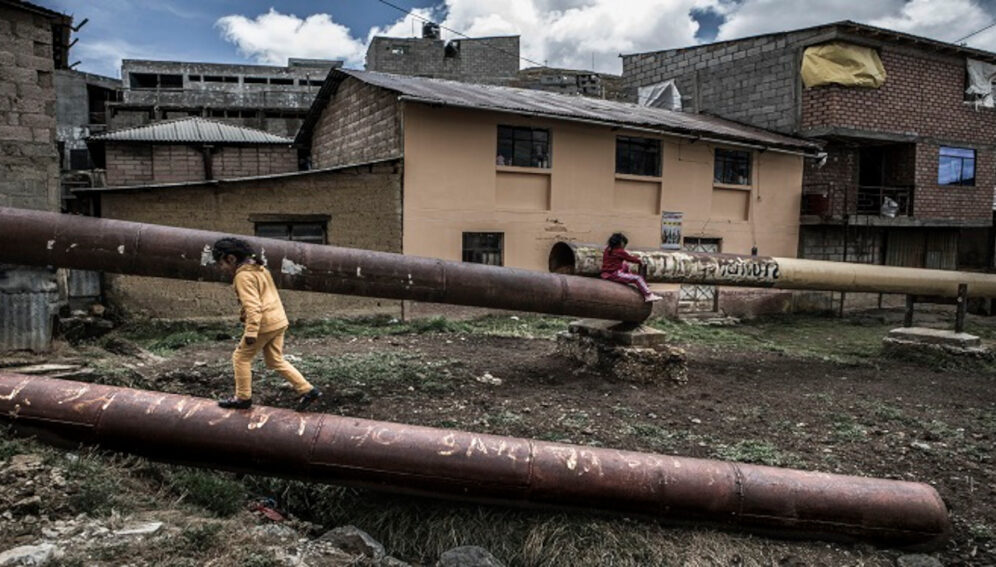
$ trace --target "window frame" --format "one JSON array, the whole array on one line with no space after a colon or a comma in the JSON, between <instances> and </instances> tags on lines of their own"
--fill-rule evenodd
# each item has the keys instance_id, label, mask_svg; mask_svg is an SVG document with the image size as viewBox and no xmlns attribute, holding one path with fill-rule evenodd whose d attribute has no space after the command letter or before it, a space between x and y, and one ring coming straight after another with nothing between
<instances>
[{"instance_id":1,"label":"window frame","mask_svg":"<svg viewBox=\"0 0 996 567\"><path fill-rule=\"evenodd\" d=\"M978 153L975 148L952 146L942 146L938 147L938 173L937 182L939 186L946 187L975 187L977 184L977 169ZM958 160L960 166L958 178L953 182L942 182L941 176L944 165L945 157L949 160ZM971 157L956 155L945 155L944 150L962 150L971 152ZM970 178L965 178L965 168L966 162L970 162L972 174Z\"/></svg>"},{"instance_id":2,"label":"window frame","mask_svg":"<svg viewBox=\"0 0 996 567\"><path fill-rule=\"evenodd\" d=\"M616 138L616 156L615 173L621 175L629 175L660 178L662 174L662 145L660 139L623 135L618 135ZM652 173L637 171L638 168L633 166L640 161L635 158L636 152L649 146L655 146L656 152L653 153L654 160ZM626 171L621 171L621 151L624 147L627 151L627 157L632 170Z\"/></svg>"},{"instance_id":3,"label":"window frame","mask_svg":"<svg viewBox=\"0 0 996 567\"><path fill-rule=\"evenodd\" d=\"M552 169L552 133L550 128L537 128L529 126L517 126L498 124L496 131L497 144L496 149L496 164L500 167L518 167L548 170ZM520 160L517 164L517 151L520 147L529 152L528 164L523 164ZM506 158L503 149L507 150L507 143L511 143L511 158ZM546 141L536 141L536 133L542 133ZM544 152L537 152L537 144L543 144ZM503 137L503 133L511 133L511 138ZM528 139L524 136L528 133Z\"/></svg>"},{"instance_id":4,"label":"window frame","mask_svg":"<svg viewBox=\"0 0 996 567\"><path fill-rule=\"evenodd\" d=\"M505 233L502 231L463 231L461 245L461 258L463 262L497 266L505 266L504 261ZM484 246L478 243L476 246L468 246L468 238L476 236L483 236L492 237L497 236L498 244L496 248L492 247ZM472 259L468 259L468 255L475 255L494 254L497 249L498 263L483 261Z\"/></svg>"},{"instance_id":5,"label":"window frame","mask_svg":"<svg viewBox=\"0 0 996 567\"><path fill-rule=\"evenodd\" d=\"M250 215L248 220L253 223L253 235L259 237L270 238L287 241L326 245L328 244L328 224L331 218L329 215L303 215L260 214L256 215ZM321 228L322 234L321 243L312 238L294 238L294 228L308 225L315 225ZM271 227L280 226L286 227L287 238L282 238L258 234L261 226Z\"/></svg>"},{"instance_id":6,"label":"window frame","mask_svg":"<svg viewBox=\"0 0 996 567\"><path fill-rule=\"evenodd\" d=\"M719 186L739 188L749 188L753 186L753 151L748 149L716 147L713 153L714 161L713 176L713 184ZM746 154L746 168L745 183L738 182L737 180L728 180L725 173L729 172L730 158L737 158L736 154ZM722 162L722 176L717 176L717 170ZM721 158L721 153L728 155Z\"/></svg>"}]
</instances>

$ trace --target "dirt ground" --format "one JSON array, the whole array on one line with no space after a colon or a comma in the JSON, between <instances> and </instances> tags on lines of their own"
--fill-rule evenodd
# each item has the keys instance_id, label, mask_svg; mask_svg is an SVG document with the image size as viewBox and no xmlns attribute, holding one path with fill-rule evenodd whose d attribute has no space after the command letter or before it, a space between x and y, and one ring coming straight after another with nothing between
<instances>
[{"instance_id":1,"label":"dirt ground","mask_svg":"<svg viewBox=\"0 0 996 567\"><path fill-rule=\"evenodd\" d=\"M926 482L936 487L951 511L955 535L945 548L931 554L945 565L996 565L996 470L993 447L996 436L996 364L936 356L886 357L880 339L901 320L899 311L878 311L850 315L846 318L787 317L714 327L664 321L654 323L688 352L688 383L648 385L607 380L557 355L553 337L568 321L554 318L498 317L470 322L432 321L415 325L382 320L298 325L288 339L286 353L308 378L327 392L320 410L350 416L641 451L733 460L838 473ZM334 513L293 497L287 485L243 478L254 492L283 490L276 503L283 511L327 528L349 522L373 534L395 555L408 562L431 564L439 550L454 544L481 544L510 565L892 565L905 551L862 544L790 541L610 517L511 510L426 501L361 492L339 493ZM231 325L162 325L130 325L97 342L70 346L44 360L82 365L78 379L212 397L231 393L229 361L236 331ZM289 407L293 393L271 372L259 372L254 383L254 403ZM970 318L967 331L996 340L996 319ZM114 341L131 341L163 358L143 360L122 352ZM4 358L3 366L42 362L38 357ZM942 310L925 318L935 327L949 324ZM0 526L0 543L9 544L12 532Z\"/></svg>"}]
</instances>

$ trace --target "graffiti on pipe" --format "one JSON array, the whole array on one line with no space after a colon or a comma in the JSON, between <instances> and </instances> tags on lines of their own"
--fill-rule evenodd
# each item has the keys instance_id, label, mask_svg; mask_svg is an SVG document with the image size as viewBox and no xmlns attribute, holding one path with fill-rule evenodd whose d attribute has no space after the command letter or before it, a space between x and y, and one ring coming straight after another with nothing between
<instances>
[{"instance_id":1,"label":"graffiti on pipe","mask_svg":"<svg viewBox=\"0 0 996 567\"><path fill-rule=\"evenodd\" d=\"M769 257L758 257L708 254L695 254L676 252L660 254L649 254L634 252L646 264L648 280L657 282L676 281L683 283L750 284L763 286L772 285L778 280L780 274L778 262Z\"/></svg>"}]
</instances>

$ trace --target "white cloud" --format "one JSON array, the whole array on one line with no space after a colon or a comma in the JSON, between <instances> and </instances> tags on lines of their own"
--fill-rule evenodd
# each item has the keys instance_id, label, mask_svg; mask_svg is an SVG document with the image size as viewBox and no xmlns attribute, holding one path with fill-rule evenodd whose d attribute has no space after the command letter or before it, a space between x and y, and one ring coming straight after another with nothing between
<instances>
[{"instance_id":1,"label":"white cloud","mask_svg":"<svg viewBox=\"0 0 996 567\"><path fill-rule=\"evenodd\" d=\"M240 53L261 63L279 65L286 65L288 57L297 57L331 59L342 59L353 65L362 63L365 53L365 46L363 42L354 38L347 27L337 23L327 14L315 14L303 19L291 14L282 14L271 8L268 12L251 19L241 15L222 16L215 25L222 30L223 37L237 46Z\"/></svg>"},{"instance_id":2,"label":"white cloud","mask_svg":"<svg viewBox=\"0 0 996 567\"><path fill-rule=\"evenodd\" d=\"M993 20L992 7L979 0L874 0L856 3L852 0L580 0L507 0L497 3L474 0L446 0L436 8L416 8L417 18L405 15L387 26L351 31L327 14L315 14L303 19L271 10L252 19L239 15L227 15L216 22L226 40L235 44L241 53L260 62L283 65L289 56L344 59L349 66L362 67L367 46L374 35L408 37L421 34L422 18L441 21L443 39L459 37L444 28L455 30L472 37L519 34L523 67L544 64L559 67L595 70L616 73L621 71L620 53L634 53L695 45L698 25L689 12L709 7L727 18L718 30L717 41L824 24L841 20L851 20L951 42L976 30ZM996 51L996 27L968 39L968 45Z\"/></svg>"},{"instance_id":3,"label":"white cloud","mask_svg":"<svg viewBox=\"0 0 996 567\"><path fill-rule=\"evenodd\" d=\"M77 45L73 47L72 56L73 60L85 61L87 71L94 73L116 78L120 77L121 63L123 59L160 59L165 57L161 51L154 51L147 47L137 46L122 40L110 40L82 41Z\"/></svg>"}]
</instances>

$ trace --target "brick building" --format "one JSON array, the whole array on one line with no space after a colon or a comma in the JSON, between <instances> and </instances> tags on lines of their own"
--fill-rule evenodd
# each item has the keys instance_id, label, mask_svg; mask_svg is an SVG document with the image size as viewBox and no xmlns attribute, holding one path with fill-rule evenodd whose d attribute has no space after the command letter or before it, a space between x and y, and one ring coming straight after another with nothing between
<instances>
[{"instance_id":1,"label":"brick building","mask_svg":"<svg viewBox=\"0 0 996 567\"><path fill-rule=\"evenodd\" d=\"M71 17L25 2L14 0L0 0L0 205L54 211L59 211L59 160L55 142L56 120L54 72L67 66ZM47 350L51 340L54 316L63 295L59 290L57 273L51 270L0 264L0 351L15 349Z\"/></svg>"},{"instance_id":2,"label":"brick building","mask_svg":"<svg viewBox=\"0 0 996 567\"><path fill-rule=\"evenodd\" d=\"M104 168L106 186L117 187L250 177L297 171L297 151L291 145L292 140L257 130L236 126L201 118L192 117L165 121L148 125L112 131L91 137L87 140L96 166Z\"/></svg>"},{"instance_id":3,"label":"brick building","mask_svg":"<svg viewBox=\"0 0 996 567\"><path fill-rule=\"evenodd\" d=\"M716 115L825 143L826 162L808 161L805 172L799 253L808 258L948 269L984 269L993 265L993 201L996 182L996 114L989 99L988 107L968 94L968 68L996 64L993 53L845 21L815 27L693 47L623 56L623 81L632 100L638 89L674 79L686 111ZM859 68L868 64L870 75L835 76L805 87L802 75L813 70L842 69L831 60L842 55Z\"/></svg>"}]
</instances>

